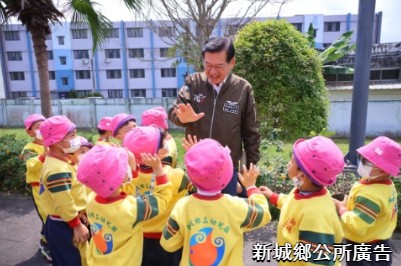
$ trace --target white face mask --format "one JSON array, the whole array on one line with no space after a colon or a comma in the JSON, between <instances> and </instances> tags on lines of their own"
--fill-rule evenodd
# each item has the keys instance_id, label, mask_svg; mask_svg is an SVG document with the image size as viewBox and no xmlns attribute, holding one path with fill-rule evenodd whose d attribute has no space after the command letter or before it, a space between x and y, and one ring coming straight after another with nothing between
<instances>
[{"instance_id":1,"label":"white face mask","mask_svg":"<svg viewBox=\"0 0 401 266\"><path fill-rule=\"evenodd\" d=\"M36 130L35 131L35 135L36 139L43 140L43 137L39 129L38 129Z\"/></svg>"},{"instance_id":2,"label":"white face mask","mask_svg":"<svg viewBox=\"0 0 401 266\"><path fill-rule=\"evenodd\" d=\"M358 164L357 172L360 177L369 177L372 170L372 167L368 165L364 165L361 160Z\"/></svg>"},{"instance_id":3,"label":"white face mask","mask_svg":"<svg viewBox=\"0 0 401 266\"><path fill-rule=\"evenodd\" d=\"M76 152L80 148L81 142L79 137L76 137L74 138L70 140L69 139L69 143L70 147L68 148L62 148L64 153L67 154Z\"/></svg>"},{"instance_id":4,"label":"white face mask","mask_svg":"<svg viewBox=\"0 0 401 266\"><path fill-rule=\"evenodd\" d=\"M377 175L371 176L371 172L373 168L372 166L364 164L363 164L361 160L358 164L357 172L360 177L365 179L369 181L374 179L382 175Z\"/></svg>"}]
</instances>

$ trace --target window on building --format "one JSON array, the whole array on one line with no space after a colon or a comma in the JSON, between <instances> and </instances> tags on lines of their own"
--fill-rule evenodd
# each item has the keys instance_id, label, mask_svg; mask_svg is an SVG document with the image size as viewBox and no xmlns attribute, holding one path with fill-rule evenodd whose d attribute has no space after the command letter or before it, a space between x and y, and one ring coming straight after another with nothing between
<instances>
[{"instance_id":1,"label":"window on building","mask_svg":"<svg viewBox=\"0 0 401 266\"><path fill-rule=\"evenodd\" d=\"M337 81L353 81L354 76L352 75L354 74L338 74L337 77Z\"/></svg>"},{"instance_id":2,"label":"window on building","mask_svg":"<svg viewBox=\"0 0 401 266\"><path fill-rule=\"evenodd\" d=\"M59 56L60 64L62 65L66 65L67 63L67 58L65 56L61 56L60 58Z\"/></svg>"},{"instance_id":3,"label":"window on building","mask_svg":"<svg viewBox=\"0 0 401 266\"><path fill-rule=\"evenodd\" d=\"M55 71L49 71L49 80L55 80Z\"/></svg>"},{"instance_id":4,"label":"window on building","mask_svg":"<svg viewBox=\"0 0 401 266\"><path fill-rule=\"evenodd\" d=\"M13 81L21 80L25 80L24 72L9 72L10 78L10 80L15 80Z\"/></svg>"},{"instance_id":5,"label":"window on building","mask_svg":"<svg viewBox=\"0 0 401 266\"><path fill-rule=\"evenodd\" d=\"M143 69L131 69L129 70L130 76L130 78L145 78L145 70Z\"/></svg>"},{"instance_id":6,"label":"window on building","mask_svg":"<svg viewBox=\"0 0 401 266\"><path fill-rule=\"evenodd\" d=\"M174 97L174 99L177 95L177 89L175 88L165 88L167 89L162 89L162 97L165 98L170 97Z\"/></svg>"},{"instance_id":7,"label":"window on building","mask_svg":"<svg viewBox=\"0 0 401 266\"><path fill-rule=\"evenodd\" d=\"M146 98L146 90L144 89L131 89L131 97L142 97Z\"/></svg>"},{"instance_id":8,"label":"window on building","mask_svg":"<svg viewBox=\"0 0 401 266\"><path fill-rule=\"evenodd\" d=\"M121 79L121 70L106 70L106 73L107 79Z\"/></svg>"},{"instance_id":9,"label":"window on building","mask_svg":"<svg viewBox=\"0 0 401 266\"><path fill-rule=\"evenodd\" d=\"M68 77L63 77L61 78L62 84L63 85L68 85L69 81L68 83Z\"/></svg>"},{"instance_id":10,"label":"window on building","mask_svg":"<svg viewBox=\"0 0 401 266\"><path fill-rule=\"evenodd\" d=\"M159 37L173 37L174 35L174 31L173 27L161 27L158 29L158 33Z\"/></svg>"},{"instance_id":11,"label":"window on building","mask_svg":"<svg viewBox=\"0 0 401 266\"><path fill-rule=\"evenodd\" d=\"M370 73L370 80L380 80L381 72L380 70L371 70Z\"/></svg>"},{"instance_id":12,"label":"window on building","mask_svg":"<svg viewBox=\"0 0 401 266\"><path fill-rule=\"evenodd\" d=\"M116 29L112 29L108 30L107 34L107 38L119 38L119 30L118 28Z\"/></svg>"},{"instance_id":13,"label":"window on building","mask_svg":"<svg viewBox=\"0 0 401 266\"><path fill-rule=\"evenodd\" d=\"M91 77L90 71L88 70L76 70L75 73L76 74L76 78L77 80L80 79L90 79Z\"/></svg>"},{"instance_id":14,"label":"window on building","mask_svg":"<svg viewBox=\"0 0 401 266\"><path fill-rule=\"evenodd\" d=\"M52 38L52 34L49 34L45 36L45 40L51 40Z\"/></svg>"},{"instance_id":15,"label":"window on building","mask_svg":"<svg viewBox=\"0 0 401 266\"><path fill-rule=\"evenodd\" d=\"M15 91L11 92L11 98L14 99L25 97L27 97L27 92L25 91Z\"/></svg>"},{"instance_id":16,"label":"window on building","mask_svg":"<svg viewBox=\"0 0 401 266\"><path fill-rule=\"evenodd\" d=\"M159 54L160 52L160 57L168 57L168 54L169 48L160 48Z\"/></svg>"},{"instance_id":17,"label":"window on building","mask_svg":"<svg viewBox=\"0 0 401 266\"><path fill-rule=\"evenodd\" d=\"M381 79L384 80L399 80L400 78L400 69L383 69Z\"/></svg>"},{"instance_id":18,"label":"window on building","mask_svg":"<svg viewBox=\"0 0 401 266\"><path fill-rule=\"evenodd\" d=\"M323 43L323 48L325 48L325 49L329 47L331 44L332 43Z\"/></svg>"},{"instance_id":19,"label":"window on building","mask_svg":"<svg viewBox=\"0 0 401 266\"><path fill-rule=\"evenodd\" d=\"M14 51L16 52L7 52L7 55L8 61L22 61L22 52L18 51Z\"/></svg>"},{"instance_id":20,"label":"window on building","mask_svg":"<svg viewBox=\"0 0 401 266\"><path fill-rule=\"evenodd\" d=\"M20 40L20 38L19 31L4 31L4 36L6 41L16 41Z\"/></svg>"},{"instance_id":21,"label":"window on building","mask_svg":"<svg viewBox=\"0 0 401 266\"><path fill-rule=\"evenodd\" d=\"M290 23L300 32L302 32L303 23Z\"/></svg>"},{"instance_id":22,"label":"window on building","mask_svg":"<svg viewBox=\"0 0 401 266\"><path fill-rule=\"evenodd\" d=\"M74 59L80 59L84 58L89 59L89 51L87 50L73 50L74 55Z\"/></svg>"},{"instance_id":23,"label":"window on building","mask_svg":"<svg viewBox=\"0 0 401 266\"><path fill-rule=\"evenodd\" d=\"M57 36L58 40L58 44L60 45L64 45L65 42L64 41L65 37L63 36Z\"/></svg>"},{"instance_id":24,"label":"window on building","mask_svg":"<svg viewBox=\"0 0 401 266\"><path fill-rule=\"evenodd\" d=\"M130 38L142 38L143 36L143 28L127 28L127 36Z\"/></svg>"},{"instance_id":25,"label":"window on building","mask_svg":"<svg viewBox=\"0 0 401 266\"><path fill-rule=\"evenodd\" d=\"M161 71L161 77L176 77L176 69L174 68L162 68Z\"/></svg>"},{"instance_id":26,"label":"window on building","mask_svg":"<svg viewBox=\"0 0 401 266\"><path fill-rule=\"evenodd\" d=\"M336 82L337 80L337 75L335 74L324 74L324 78L326 82Z\"/></svg>"},{"instance_id":27,"label":"window on building","mask_svg":"<svg viewBox=\"0 0 401 266\"><path fill-rule=\"evenodd\" d=\"M340 30L340 22L325 22L324 25L324 32L339 32Z\"/></svg>"},{"instance_id":28,"label":"window on building","mask_svg":"<svg viewBox=\"0 0 401 266\"><path fill-rule=\"evenodd\" d=\"M48 60L53 60L53 51L47 51L47 54Z\"/></svg>"},{"instance_id":29,"label":"window on building","mask_svg":"<svg viewBox=\"0 0 401 266\"><path fill-rule=\"evenodd\" d=\"M105 58L120 58L120 49L105 49Z\"/></svg>"},{"instance_id":30,"label":"window on building","mask_svg":"<svg viewBox=\"0 0 401 266\"><path fill-rule=\"evenodd\" d=\"M128 49L129 58L144 58L144 49L142 48L137 48L133 49Z\"/></svg>"},{"instance_id":31,"label":"window on building","mask_svg":"<svg viewBox=\"0 0 401 266\"><path fill-rule=\"evenodd\" d=\"M88 96L92 93L92 90L75 90L76 93L79 98L82 98Z\"/></svg>"},{"instance_id":32,"label":"window on building","mask_svg":"<svg viewBox=\"0 0 401 266\"><path fill-rule=\"evenodd\" d=\"M87 29L73 29L72 32L72 38L75 39L87 39L88 37L88 33Z\"/></svg>"},{"instance_id":33,"label":"window on building","mask_svg":"<svg viewBox=\"0 0 401 266\"><path fill-rule=\"evenodd\" d=\"M121 89L110 89L112 90L108 90L108 98L123 98L123 90Z\"/></svg>"}]
</instances>

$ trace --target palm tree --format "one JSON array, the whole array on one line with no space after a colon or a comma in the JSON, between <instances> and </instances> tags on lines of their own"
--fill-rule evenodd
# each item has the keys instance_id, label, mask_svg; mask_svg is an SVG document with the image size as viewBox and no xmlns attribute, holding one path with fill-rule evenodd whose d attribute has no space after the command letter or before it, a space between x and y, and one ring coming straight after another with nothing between
<instances>
[{"instance_id":1,"label":"palm tree","mask_svg":"<svg viewBox=\"0 0 401 266\"><path fill-rule=\"evenodd\" d=\"M47 48L45 41L46 36L51 33L50 24L60 23L60 19L64 18L63 13L54 4L52 0L0 0L0 23L3 24L8 22L11 17L16 17L22 24L26 26L27 31L31 33L33 46L35 54L39 77L41 105L42 114L46 117L50 117L52 114L51 108L48 67ZM94 8L98 3L88 0L68 0L62 8L72 20L73 25L88 24L92 33L93 47L93 51L106 39L107 33L111 26L111 21ZM122 0L129 9L137 11L141 9L142 5L142 0Z\"/></svg>"}]
</instances>

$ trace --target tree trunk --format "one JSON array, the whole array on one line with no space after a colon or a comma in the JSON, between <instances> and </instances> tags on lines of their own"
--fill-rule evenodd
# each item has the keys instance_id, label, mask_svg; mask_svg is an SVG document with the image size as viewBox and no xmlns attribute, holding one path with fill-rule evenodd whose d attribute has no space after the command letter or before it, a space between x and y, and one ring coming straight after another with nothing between
<instances>
[{"instance_id":1,"label":"tree trunk","mask_svg":"<svg viewBox=\"0 0 401 266\"><path fill-rule=\"evenodd\" d=\"M45 41L45 36L44 31L40 30L31 29L31 33L33 46L36 58L36 62L38 70L40 89L41 110L43 115L47 118L52 116L51 102L49 80L48 64L47 47Z\"/></svg>"}]
</instances>

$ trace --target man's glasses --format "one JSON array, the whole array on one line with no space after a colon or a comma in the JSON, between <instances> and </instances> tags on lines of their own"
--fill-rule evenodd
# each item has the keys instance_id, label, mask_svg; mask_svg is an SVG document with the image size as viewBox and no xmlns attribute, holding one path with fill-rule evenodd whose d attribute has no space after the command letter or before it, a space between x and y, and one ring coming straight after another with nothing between
<instances>
[{"instance_id":1,"label":"man's glasses","mask_svg":"<svg viewBox=\"0 0 401 266\"><path fill-rule=\"evenodd\" d=\"M217 71L221 71L228 65L226 64L220 64L216 65L204 64L204 69L207 71L209 71L213 69L213 68Z\"/></svg>"}]
</instances>

